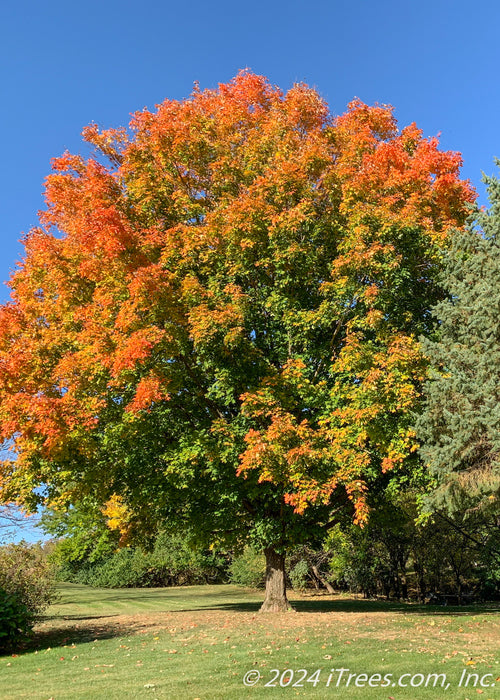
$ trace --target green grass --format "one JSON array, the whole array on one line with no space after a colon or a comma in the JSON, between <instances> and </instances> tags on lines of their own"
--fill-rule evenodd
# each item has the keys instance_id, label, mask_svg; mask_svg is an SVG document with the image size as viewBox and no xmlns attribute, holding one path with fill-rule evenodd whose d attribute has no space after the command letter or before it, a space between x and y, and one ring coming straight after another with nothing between
<instances>
[{"instance_id":1,"label":"green grass","mask_svg":"<svg viewBox=\"0 0 500 700\"><path fill-rule=\"evenodd\" d=\"M28 648L14 655L0 657L0 700L119 699L130 698L196 700L285 697L396 699L394 700L500 698L500 667L498 660L500 629L497 606L470 608L436 608L350 599L344 596L296 597L293 602L298 612L276 615L258 614L262 594L231 586L197 586L172 589L102 590L67 584L61 587L61 600L49 610ZM332 675L329 688L327 684L331 669L349 668L351 673L392 674L389 687L369 687L367 681L352 679L348 688L343 680L337 688L338 672ZM446 674L451 687L404 688L392 685L403 674ZM305 669L293 681L308 673L301 686L278 687L263 687L277 673L270 670ZM495 687L456 687L464 668L469 673L493 675L484 680ZM242 681L245 671L256 668L263 678L253 687L245 688ZM306 680L317 668L321 670L316 684Z\"/></svg>"}]
</instances>

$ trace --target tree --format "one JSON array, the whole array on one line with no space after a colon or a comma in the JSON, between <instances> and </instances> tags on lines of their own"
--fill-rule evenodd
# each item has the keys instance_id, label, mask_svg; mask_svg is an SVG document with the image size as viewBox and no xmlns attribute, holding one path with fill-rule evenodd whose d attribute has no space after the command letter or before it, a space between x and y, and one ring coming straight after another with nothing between
<instances>
[{"instance_id":1,"label":"tree","mask_svg":"<svg viewBox=\"0 0 500 700\"><path fill-rule=\"evenodd\" d=\"M37 532L36 528L40 525L40 520L36 514L32 514L28 517L12 504L7 503L5 504L0 504L0 545L5 542L9 542L14 538L19 538L20 534L27 534L31 535Z\"/></svg>"},{"instance_id":2,"label":"tree","mask_svg":"<svg viewBox=\"0 0 500 700\"><path fill-rule=\"evenodd\" d=\"M486 178L491 205L490 211L479 211L467 229L454 236L443 275L443 284L447 291L447 297L437 305L434 312L439 324L439 337L426 340L424 347L434 369L434 374L425 387L426 400L423 412L418 421L417 428L422 444L421 453L434 479L434 489L429 499L430 506L450 515L481 510L490 522L490 532L500 524L499 498L500 490L500 190L500 182L495 178Z\"/></svg>"},{"instance_id":3,"label":"tree","mask_svg":"<svg viewBox=\"0 0 500 700\"><path fill-rule=\"evenodd\" d=\"M495 551L498 544L487 525L482 512L455 514L449 518L440 517L422 522L418 520L420 508L416 492L403 491L391 497L386 493L382 499L377 493L377 501L367 525L361 530L346 519L331 530L326 543L326 550L329 555L331 572L338 587L361 591L367 596L382 595L399 598L416 597L424 603L429 595L436 601L455 601L459 604L471 599L471 593L476 598L498 598L499 561Z\"/></svg>"},{"instance_id":4,"label":"tree","mask_svg":"<svg viewBox=\"0 0 500 700\"><path fill-rule=\"evenodd\" d=\"M2 466L3 494L29 505L40 499L56 507L94 493L104 502L115 494L124 500L131 530L159 522L188 522L200 536L249 540L264 549L267 561L266 611L287 608L283 559L288 545L322 536L338 509L350 509L357 524L367 518L366 493L379 473L399 469L416 446L407 411L417 401L425 364L416 338L430 331L429 308L442 294L436 277L451 228L462 226L474 191L459 177L460 155L439 150L436 138L425 139L414 124L399 132L391 108L354 101L344 115L333 118L317 92L300 83L284 94L262 77L245 72L215 90L197 90L185 101L166 100L155 111L135 113L129 129L103 130L92 124L83 133L97 154L89 159L68 154L56 159L46 185L47 208L40 216L40 226L25 236L26 256L11 280L12 301L2 308L0 322L0 420L3 438L14 440L17 459Z\"/></svg>"},{"instance_id":5,"label":"tree","mask_svg":"<svg viewBox=\"0 0 500 700\"><path fill-rule=\"evenodd\" d=\"M120 545L120 532L109 526L109 520L104 509L89 496L83 501L75 504L63 512L45 510L41 518L41 526L45 534L49 535L58 542L52 555L52 560L69 568L77 566L83 562L91 564L113 554Z\"/></svg>"}]
</instances>

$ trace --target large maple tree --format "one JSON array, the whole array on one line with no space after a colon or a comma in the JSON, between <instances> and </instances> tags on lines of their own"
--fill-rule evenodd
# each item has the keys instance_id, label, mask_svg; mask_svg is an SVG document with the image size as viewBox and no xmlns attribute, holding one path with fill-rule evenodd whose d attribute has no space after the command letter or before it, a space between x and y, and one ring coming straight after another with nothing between
<instances>
[{"instance_id":1,"label":"large maple tree","mask_svg":"<svg viewBox=\"0 0 500 700\"><path fill-rule=\"evenodd\" d=\"M83 132L96 153L87 159L68 153L55 160L46 184L46 209L40 215L40 226L25 236L26 255L11 278L12 298L0 311L0 422L2 438L15 450L16 458L3 463L1 478L3 497L32 507L39 500L60 508L91 493L104 501L119 498L132 528L162 521L189 521L198 533L254 539L266 552L268 571L265 611L287 608L283 557L289 544L313 536L331 521L334 509L349 509L358 524L366 520L368 487L383 473L397 473L416 446L408 411L418 401L425 368L417 338L430 330L429 309L442 295L436 276L451 228L463 226L474 192L459 176L460 155L439 150L437 139L424 137L414 124L399 131L391 107L352 102L343 116L333 117L317 92L300 83L284 94L262 77L244 71L227 84L135 114L128 129L100 130L93 124Z\"/></svg>"}]
</instances>

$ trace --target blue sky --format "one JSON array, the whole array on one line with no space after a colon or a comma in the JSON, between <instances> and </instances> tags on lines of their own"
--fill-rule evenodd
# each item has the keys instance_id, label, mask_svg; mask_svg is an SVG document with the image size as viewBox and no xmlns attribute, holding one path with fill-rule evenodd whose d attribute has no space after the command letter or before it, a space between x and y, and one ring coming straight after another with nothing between
<instances>
[{"instance_id":1,"label":"blue sky","mask_svg":"<svg viewBox=\"0 0 500 700\"><path fill-rule=\"evenodd\" d=\"M316 87L337 115L355 95L370 104L376 101L393 104L401 127L413 121L429 136L441 132L442 148L462 151L464 162L463 175L473 181L486 204L480 172L494 173L493 156L500 156L500 95L498 73L500 62L500 3L496 0L405 0L312 0L305 2L270 0L247 3L192 0L187 3L165 1L89 0L77 4L53 0L18 0L3 4L0 14L2 168L0 172L0 278L5 280L22 254L19 236L36 223L36 213L42 206L43 179L50 170L50 159L66 150L87 153L80 136L82 128L93 120L104 127L127 125L130 112L157 104L167 97L180 99L189 95L196 80L203 89L229 80L242 68L248 67L285 89L300 80ZM8 288L0 286L0 302L8 298Z\"/></svg>"}]
</instances>

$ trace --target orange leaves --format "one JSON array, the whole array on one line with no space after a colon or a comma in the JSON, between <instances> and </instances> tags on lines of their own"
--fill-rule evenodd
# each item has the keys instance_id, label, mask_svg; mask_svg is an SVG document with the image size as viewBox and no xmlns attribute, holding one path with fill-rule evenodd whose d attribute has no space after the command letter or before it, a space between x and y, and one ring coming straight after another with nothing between
<instances>
[{"instance_id":1,"label":"orange leaves","mask_svg":"<svg viewBox=\"0 0 500 700\"><path fill-rule=\"evenodd\" d=\"M301 462L313 456L313 443L311 439L314 435L305 420L298 423L292 415L283 411L278 410L270 416L270 422L267 428L263 431L250 430L245 437L248 449L242 454L239 470L240 474L249 469L258 468L260 472L259 481L270 481L276 483L282 483L289 480L293 483L294 479L294 471L299 467Z\"/></svg>"},{"instance_id":2,"label":"orange leaves","mask_svg":"<svg viewBox=\"0 0 500 700\"><path fill-rule=\"evenodd\" d=\"M284 106L290 122L296 128L309 132L316 129L320 129L329 122L329 116L328 105L319 97L317 92L304 84L295 84L286 94L284 100Z\"/></svg>"},{"instance_id":3,"label":"orange leaves","mask_svg":"<svg viewBox=\"0 0 500 700\"><path fill-rule=\"evenodd\" d=\"M279 409L270 415L268 428L261 430L251 429L245 437L246 449L240 456L240 464L237 474L245 474L248 470L255 469L259 471L259 484L266 481L283 486L288 493L286 498L299 512L303 511L314 492L314 500L320 493L313 475L315 463L325 457L325 451L321 444L319 436L306 419L299 422L289 413ZM308 498L304 495L308 491Z\"/></svg>"},{"instance_id":4,"label":"orange leaves","mask_svg":"<svg viewBox=\"0 0 500 700\"><path fill-rule=\"evenodd\" d=\"M358 100L350 104L348 113L336 119L334 127L331 133L338 150L338 173L341 180L344 197L341 209L350 220L361 222L368 217L377 217L382 225L422 226L431 237L442 234L451 226L463 223L467 215L466 204L475 200L475 194L470 184L459 179L460 156L456 153L439 151L437 138L423 139L421 131L412 125L398 133L391 107L384 106L368 107Z\"/></svg>"},{"instance_id":5,"label":"orange leaves","mask_svg":"<svg viewBox=\"0 0 500 700\"><path fill-rule=\"evenodd\" d=\"M121 191L116 177L102 165L93 160L84 161L80 158L76 159L68 154L54 163L56 174L49 175L46 181L45 197L48 207L46 211L41 213L41 221L44 226L53 227L65 234L62 247L67 255L80 257L101 256L113 258L123 253L134 242L135 234L129 221L122 210ZM84 260L84 265L88 267L88 260Z\"/></svg>"},{"instance_id":6,"label":"orange leaves","mask_svg":"<svg viewBox=\"0 0 500 700\"><path fill-rule=\"evenodd\" d=\"M122 156L121 151L123 146L129 142L129 138L125 129L120 129L100 130L96 124L91 124L83 129L82 134L84 140L95 145L98 150L108 158L116 165L120 165L122 161Z\"/></svg>"},{"instance_id":7,"label":"orange leaves","mask_svg":"<svg viewBox=\"0 0 500 700\"><path fill-rule=\"evenodd\" d=\"M240 456L239 474L244 474L253 469L259 472L259 482L269 481L284 488L285 500L300 514L311 504L328 503L333 493L339 485L344 486L356 509L361 523L365 506L364 496L366 488L360 475L369 462L368 456L349 450L348 434L340 429L331 432L328 421L312 422L304 418L297 418L301 406L314 404L314 393L319 398L324 390L323 384L314 386L307 377L307 365L300 359L289 359L280 374L268 379L259 391L242 395L242 414L254 418L259 428L249 430L245 437L246 449Z\"/></svg>"},{"instance_id":8,"label":"orange leaves","mask_svg":"<svg viewBox=\"0 0 500 700\"><path fill-rule=\"evenodd\" d=\"M114 461L123 448L122 431L141 428L148 437L142 447L156 466L168 455L169 469L191 475L196 466L187 462L186 435L199 434L196 465L215 462L206 439L224 424L224 454L242 478L253 470L262 489L274 484L298 513L312 504L326 504L341 491L351 500L360 524L366 516L366 475L398 468L415 447L407 417L419 396L419 384L425 370L415 338L427 330L428 308L439 296L435 270L451 226L461 226L474 195L468 183L459 180L459 154L439 151L437 139L425 139L414 124L399 131L391 107L352 102L345 114L333 119L319 93L300 83L284 94L264 78L244 70L225 86L193 93L186 101L166 100L154 110L136 113L128 130L99 130L94 124L84 129L84 138L96 147L98 156L87 160L67 153L55 160L46 185L46 210L25 240L26 258L12 277L13 301L0 310L0 428L6 439L16 436L24 485L42 483L41 461L66 495L86 476L92 483L92 463L98 462L111 483L118 468ZM155 419L169 427L156 437ZM161 491L160 471L151 478ZM129 469L128 453L119 468Z\"/></svg>"},{"instance_id":9,"label":"orange leaves","mask_svg":"<svg viewBox=\"0 0 500 700\"><path fill-rule=\"evenodd\" d=\"M195 98L199 95L205 98L209 105L213 100L213 103L228 106L227 112L229 117L235 113L234 106L240 106L246 114L250 113L254 113L268 108L270 103L277 97L281 97L281 91L276 87L271 86L265 77L253 74L248 70L241 70L228 84L219 84L219 88L217 92L211 91L206 91L203 93L195 92L194 96Z\"/></svg>"},{"instance_id":10,"label":"orange leaves","mask_svg":"<svg viewBox=\"0 0 500 700\"><path fill-rule=\"evenodd\" d=\"M184 287L185 295L193 300L193 294L198 297L199 302L194 304L189 313L189 324L190 334L197 348L201 348L213 341L216 336L222 336L224 344L230 347L236 343L243 333L243 327L245 315L244 311L247 298L238 285L228 284L216 294L205 290L191 278Z\"/></svg>"},{"instance_id":11,"label":"orange leaves","mask_svg":"<svg viewBox=\"0 0 500 700\"><path fill-rule=\"evenodd\" d=\"M364 168L368 169L369 156L375 153L378 145L388 139L394 138L397 133L397 127L392 108L386 105L370 107L363 103L358 98L348 104L348 111L335 119L330 134L338 153L338 170L340 177L347 182L350 177L355 178L357 173Z\"/></svg>"},{"instance_id":12,"label":"orange leaves","mask_svg":"<svg viewBox=\"0 0 500 700\"><path fill-rule=\"evenodd\" d=\"M366 497L367 486L359 476L367 465L367 459L361 461L347 449L340 447L342 439L332 439L325 428L312 426L307 420L298 421L292 414L277 408L269 417L269 423L267 429L249 430L245 437L246 449L240 456L239 474L245 475L251 468L259 471L259 483L267 481L283 487L285 501L293 507L296 513L301 514L310 505L328 503L333 493L339 485L343 485L355 508L355 522L363 523L367 516Z\"/></svg>"},{"instance_id":13,"label":"orange leaves","mask_svg":"<svg viewBox=\"0 0 500 700\"><path fill-rule=\"evenodd\" d=\"M123 370L131 370L140 362L148 358L152 349L162 338L164 334L160 329L153 327L138 330L123 338L122 345L118 347L112 369L112 373L114 377L118 376Z\"/></svg>"},{"instance_id":14,"label":"orange leaves","mask_svg":"<svg viewBox=\"0 0 500 700\"><path fill-rule=\"evenodd\" d=\"M126 410L131 413L136 413L142 410L149 410L154 403L163 400L168 400L169 397L162 384L161 379L153 375L149 375L141 379L138 384L135 393L134 399L127 405Z\"/></svg>"}]
</instances>

